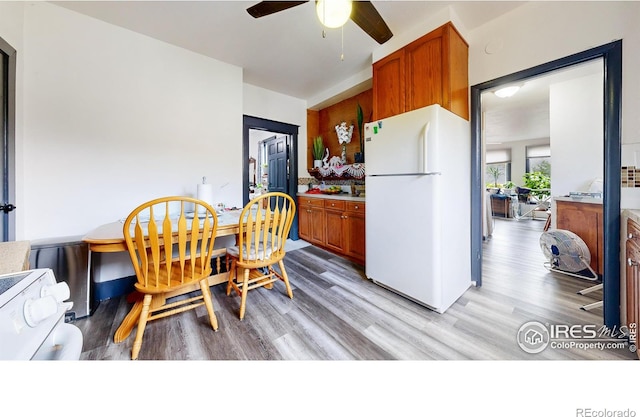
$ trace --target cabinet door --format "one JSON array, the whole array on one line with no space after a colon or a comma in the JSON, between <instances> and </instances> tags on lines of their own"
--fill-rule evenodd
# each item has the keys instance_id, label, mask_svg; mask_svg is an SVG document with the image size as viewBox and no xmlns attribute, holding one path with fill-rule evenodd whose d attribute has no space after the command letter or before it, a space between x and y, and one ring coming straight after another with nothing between
<instances>
[{"instance_id":1,"label":"cabinet door","mask_svg":"<svg viewBox=\"0 0 640 417\"><path fill-rule=\"evenodd\" d=\"M345 248L345 233L343 221L344 221L344 216L342 211L330 210L331 209L325 211L326 225L326 246L336 251L344 252Z\"/></svg>"},{"instance_id":2,"label":"cabinet door","mask_svg":"<svg viewBox=\"0 0 640 417\"><path fill-rule=\"evenodd\" d=\"M323 209L316 207L312 207L310 210L310 242L318 244L323 245L325 241L325 213Z\"/></svg>"},{"instance_id":3,"label":"cabinet door","mask_svg":"<svg viewBox=\"0 0 640 417\"><path fill-rule=\"evenodd\" d=\"M309 206L298 204L298 218L299 236L303 239L309 241L311 238L311 217L310 213L311 207Z\"/></svg>"},{"instance_id":4,"label":"cabinet door","mask_svg":"<svg viewBox=\"0 0 640 417\"><path fill-rule=\"evenodd\" d=\"M365 257L365 220L364 209L360 212L351 211L344 214L344 218L346 238L345 238L346 254L354 258L364 261Z\"/></svg>"},{"instance_id":5,"label":"cabinet door","mask_svg":"<svg viewBox=\"0 0 640 417\"><path fill-rule=\"evenodd\" d=\"M405 49L405 60L406 72L405 83L406 89L405 100L405 111L409 111L433 104L439 104L447 109L448 100L445 100L443 85L444 72L443 63L443 40L440 31L432 36L428 35L408 45Z\"/></svg>"},{"instance_id":6,"label":"cabinet door","mask_svg":"<svg viewBox=\"0 0 640 417\"><path fill-rule=\"evenodd\" d=\"M638 310L640 306L638 303L639 299L638 295L638 280L640 276L640 246L629 239L626 244L626 257L627 261L626 272L626 296L627 318L627 324L633 323L637 323L640 315Z\"/></svg>"},{"instance_id":7,"label":"cabinet door","mask_svg":"<svg viewBox=\"0 0 640 417\"><path fill-rule=\"evenodd\" d=\"M373 64L373 120L377 120L405 112L405 65L404 50L399 50Z\"/></svg>"},{"instance_id":8,"label":"cabinet door","mask_svg":"<svg viewBox=\"0 0 640 417\"><path fill-rule=\"evenodd\" d=\"M324 244L324 211L322 207L323 203L322 199L298 199L298 210L299 234L301 238L311 243L320 244Z\"/></svg>"},{"instance_id":9,"label":"cabinet door","mask_svg":"<svg viewBox=\"0 0 640 417\"><path fill-rule=\"evenodd\" d=\"M626 323L628 327L635 326L637 336L637 328L640 318L640 247L635 239L628 239L626 243L626 258L627 262L626 269ZM636 337L636 347L638 342ZM640 352L637 353L640 357Z\"/></svg>"}]
</instances>

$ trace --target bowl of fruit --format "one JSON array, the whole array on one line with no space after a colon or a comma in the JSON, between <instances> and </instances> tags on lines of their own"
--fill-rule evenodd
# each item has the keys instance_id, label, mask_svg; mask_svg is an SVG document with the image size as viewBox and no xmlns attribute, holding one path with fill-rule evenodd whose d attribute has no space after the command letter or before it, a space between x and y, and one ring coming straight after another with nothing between
<instances>
[{"instance_id":1,"label":"bowl of fruit","mask_svg":"<svg viewBox=\"0 0 640 417\"><path fill-rule=\"evenodd\" d=\"M339 186L330 186L321 191L324 194L339 194L342 192L342 188Z\"/></svg>"}]
</instances>

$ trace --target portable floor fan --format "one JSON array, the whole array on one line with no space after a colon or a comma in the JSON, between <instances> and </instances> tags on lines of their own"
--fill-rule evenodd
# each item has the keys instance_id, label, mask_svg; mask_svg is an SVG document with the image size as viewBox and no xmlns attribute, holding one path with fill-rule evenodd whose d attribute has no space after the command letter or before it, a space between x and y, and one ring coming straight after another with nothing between
<instances>
[{"instance_id":1,"label":"portable floor fan","mask_svg":"<svg viewBox=\"0 0 640 417\"><path fill-rule=\"evenodd\" d=\"M549 260L543 264L547 269L580 278L594 281L598 279L598 274L590 267L591 256L588 248L582 239L574 233L567 230L555 229L543 233L540 238L540 246L545 257Z\"/></svg>"}]
</instances>

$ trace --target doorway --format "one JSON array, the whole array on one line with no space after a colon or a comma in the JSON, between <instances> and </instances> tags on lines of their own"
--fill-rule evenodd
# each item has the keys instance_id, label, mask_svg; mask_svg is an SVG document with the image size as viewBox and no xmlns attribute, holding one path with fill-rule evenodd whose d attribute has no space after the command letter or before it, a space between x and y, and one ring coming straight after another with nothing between
<instances>
[{"instance_id":1,"label":"doorway","mask_svg":"<svg viewBox=\"0 0 640 417\"><path fill-rule=\"evenodd\" d=\"M261 158L263 154L268 171L268 190L284 192L296 200L298 175L297 160L298 126L244 115L243 121L243 205L248 204L251 188L250 167L251 157L257 160L256 165L262 166ZM263 143L265 152L260 152L260 157L250 156L251 143L250 139L252 129L267 132L265 136L276 136ZM298 240L298 218L296 214L289 236L291 240ZM257 172L264 173L259 167ZM270 147L273 152L269 152ZM258 184L261 179L257 179Z\"/></svg>"},{"instance_id":2,"label":"doorway","mask_svg":"<svg viewBox=\"0 0 640 417\"><path fill-rule=\"evenodd\" d=\"M604 325L610 328L620 325L620 269L619 254L620 229L621 133L622 52L622 40L608 44L477 85L471 87L472 185L471 200L472 208L481 207L484 197L482 132L481 128L482 116L481 93L502 85L521 82L525 80L595 59L603 59L604 71L604 81L603 85L604 105L603 123L604 129L604 182L603 186L604 248L605 267L603 277L603 293ZM472 257L471 264L472 278L476 286L482 286L482 211L472 209L471 222Z\"/></svg>"},{"instance_id":3,"label":"doorway","mask_svg":"<svg viewBox=\"0 0 640 417\"><path fill-rule=\"evenodd\" d=\"M0 178L2 185L2 193L0 203L0 237L2 242L15 240L15 183L15 92L16 70L16 51L0 37L0 139L1 143L0 150Z\"/></svg>"}]
</instances>

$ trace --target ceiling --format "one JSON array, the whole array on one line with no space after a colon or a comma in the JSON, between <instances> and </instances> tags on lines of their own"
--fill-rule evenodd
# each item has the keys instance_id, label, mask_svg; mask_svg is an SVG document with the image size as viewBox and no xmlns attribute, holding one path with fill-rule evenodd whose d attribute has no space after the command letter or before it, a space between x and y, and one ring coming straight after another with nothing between
<instances>
[{"instance_id":1,"label":"ceiling","mask_svg":"<svg viewBox=\"0 0 640 417\"><path fill-rule=\"evenodd\" d=\"M315 14L314 1L309 2L275 14L256 19L250 16L245 10L258 1L54 1L53 3L92 17L243 68L243 82L308 101L309 108L317 104L309 101L327 90L370 68L372 52L381 46L350 20L344 27L344 59L341 60L342 33L340 29L328 29L324 39L322 27ZM431 16L450 6L467 30L471 30L523 4L522 2L496 1L385 1L372 2L396 37L406 31L414 30Z\"/></svg>"},{"instance_id":2,"label":"ceiling","mask_svg":"<svg viewBox=\"0 0 640 417\"><path fill-rule=\"evenodd\" d=\"M341 60L342 34L340 29L327 29L323 39L323 29L316 16L313 1L258 19L251 17L245 10L258 1L53 1L52 3L95 18L243 68L243 82L307 101L308 107L319 109L343 98L335 97L313 102L326 91L371 68L372 53L381 46L350 20L344 27L344 59ZM549 137L548 87L560 77L572 76L570 72L564 75L557 74L527 81L515 97L500 99L488 93L483 94L482 107L484 115L485 143L501 143L511 141ZM501 1L418 1L374 0L373 4L397 38L416 32L429 18L450 8L467 30L471 30L523 4L523 2ZM355 94L371 86L366 83L347 93Z\"/></svg>"},{"instance_id":3,"label":"ceiling","mask_svg":"<svg viewBox=\"0 0 640 417\"><path fill-rule=\"evenodd\" d=\"M561 82L598 73L603 74L604 68L602 59L597 59L582 64L576 65L541 76L532 78L516 84L520 85L520 90L510 98L500 98L493 94L494 90L483 92L481 98L481 103L483 115L483 138L489 149L494 148L500 148L503 143L515 141L538 139L546 139L550 137L550 118L549 91L551 85Z\"/></svg>"}]
</instances>

